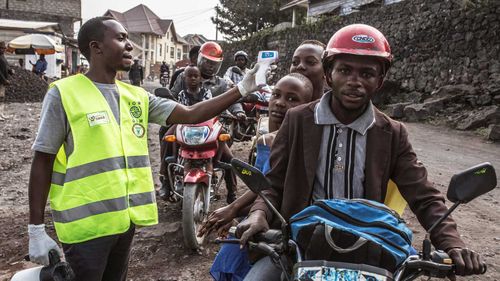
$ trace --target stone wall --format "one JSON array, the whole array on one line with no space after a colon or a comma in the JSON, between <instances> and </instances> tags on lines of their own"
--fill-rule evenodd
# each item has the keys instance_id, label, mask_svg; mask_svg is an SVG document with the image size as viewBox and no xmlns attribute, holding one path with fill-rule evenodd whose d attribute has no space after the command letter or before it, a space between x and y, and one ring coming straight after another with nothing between
<instances>
[{"instance_id":1,"label":"stone wall","mask_svg":"<svg viewBox=\"0 0 500 281\"><path fill-rule=\"evenodd\" d=\"M70 36L74 33L73 28L73 22L81 19L81 0L8 0L8 10L7 7L7 0L0 0L0 18L20 20L57 22L60 23L62 29L65 34Z\"/></svg>"},{"instance_id":2,"label":"stone wall","mask_svg":"<svg viewBox=\"0 0 500 281\"><path fill-rule=\"evenodd\" d=\"M443 85L469 84L487 91L498 91L500 78L500 0L485 1L476 7L464 9L455 0L408 0L402 2L376 8L372 8L342 17L330 17L322 19L316 23L278 32L264 31L247 40L223 45L226 59L222 70L231 65L234 52L241 49L247 51L251 57L256 57L258 50L269 49L278 50L280 54L279 77L288 71L294 50L304 39L316 39L326 43L333 33L341 27L354 23L364 23L376 27L386 35L391 45L395 59L387 79L394 81L403 91L429 93Z\"/></svg>"},{"instance_id":3,"label":"stone wall","mask_svg":"<svg viewBox=\"0 0 500 281\"><path fill-rule=\"evenodd\" d=\"M315 23L275 32L265 30L244 41L223 45L226 56L222 70L233 64L232 58L235 51L244 50L255 58L259 50L271 49L280 51L280 59L277 78L281 77L288 72L294 49L305 39L314 39L327 43L330 37L340 28L349 24L362 23L371 25L382 31L389 40L394 56L394 63L389 73L384 87L375 97L374 103L385 108L389 116L407 121L425 121L444 125L463 130L475 130L493 140L500 140L500 0L483 0L474 7L463 8L457 0L407 0L386 6L369 8L346 16L338 16L324 17Z\"/></svg>"}]
</instances>

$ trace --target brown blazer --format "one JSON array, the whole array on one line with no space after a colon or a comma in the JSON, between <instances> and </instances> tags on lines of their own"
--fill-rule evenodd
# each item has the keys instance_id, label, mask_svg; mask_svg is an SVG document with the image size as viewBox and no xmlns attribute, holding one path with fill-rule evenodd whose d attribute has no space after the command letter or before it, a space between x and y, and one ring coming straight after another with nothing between
<instances>
[{"instance_id":1,"label":"brown blazer","mask_svg":"<svg viewBox=\"0 0 500 281\"><path fill-rule=\"evenodd\" d=\"M375 125L368 130L366 149L365 178L364 186L366 199L384 202L389 179L393 180L397 185L401 194L405 199L423 227L427 230L447 209L444 203L444 198L438 190L428 181L426 168L418 161L409 141L407 131L404 125L390 118L375 108ZM323 127L315 124L314 119L314 107L320 101L316 101L289 110L273 144L270 159L271 169L267 175L272 185L270 189L264 191L286 220L309 205L312 197L313 185L321 143ZM435 228L431 236L433 243L438 249L447 250L454 247L465 247L457 231L455 222L449 218ZM261 210L265 211L269 222L272 218L272 213L264 203L262 199L258 198L250 211Z\"/></svg>"}]
</instances>

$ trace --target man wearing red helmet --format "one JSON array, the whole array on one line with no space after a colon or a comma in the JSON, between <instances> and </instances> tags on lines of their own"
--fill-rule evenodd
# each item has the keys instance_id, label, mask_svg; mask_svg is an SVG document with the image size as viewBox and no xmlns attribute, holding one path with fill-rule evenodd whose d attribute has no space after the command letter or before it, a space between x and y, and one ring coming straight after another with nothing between
<instances>
[{"instance_id":1,"label":"man wearing red helmet","mask_svg":"<svg viewBox=\"0 0 500 281\"><path fill-rule=\"evenodd\" d=\"M200 70L202 78L202 87L210 91L213 97L216 97L225 92L230 88L226 80L216 75L219 71L223 60L223 52L221 46L215 42L205 42L200 48L197 60L197 65ZM229 169L225 174L225 179L227 192L227 202L230 203L236 199L236 184L237 186L236 176L233 171ZM172 94L177 98L180 91L183 90L187 90L184 84L184 73L181 73L177 78L171 90ZM241 103L234 103L228 107L228 111L240 119L244 120L246 116L242 107ZM222 146L221 161L229 163L233 157L233 156L230 150L227 146ZM165 181L159 193L165 194L168 187L166 185L169 183Z\"/></svg>"},{"instance_id":2,"label":"man wearing red helmet","mask_svg":"<svg viewBox=\"0 0 500 281\"><path fill-rule=\"evenodd\" d=\"M381 87L392 60L389 43L381 32L369 25L355 24L342 28L333 35L328 44L323 57L323 64L327 82L332 90L317 101L290 109L274 141L270 160L272 168L267 175L272 187L264 192L275 206L279 206L280 212L286 220L306 207L315 200L338 198L364 198L384 203L389 179L394 182L423 227L427 229L447 211L443 196L428 180L426 169L417 159L408 138L407 130L403 124L393 120L381 112L371 103L371 99ZM430 236L435 248L447 251L456 266L456 274L461 275L481 274L486 266L478 254L466 248L457 231L455 222L448 217L434 229ZM269 229L269 224L272 220L272 213L259 197L252 207L249 217L238 226L236 235L240 236L242 245L254 234ZM266 257L257 262L244 280L279 280L280 270Z\"/></svg>"},{"instance_id":3,"label":"man wearing red helmet","mask_svg":"<svg viewBox=\"0 0 500 281\"><path fill-rule=\"evenodd\" d=\"M215 42L205 42L200 48L197 60L197 65L201 72L203 80L201 86L208 89L212 92L213 98L227 91L229 88L227 81L217 75L222 64L223 58L223 51L219 44ZM172 94L176 97L181 90L185 89L183 82L182 72L177 78L171 90ZM246 118L241 103L235 103L227 109L234 115L240 118Z\"/></svg>"}]
</instances>

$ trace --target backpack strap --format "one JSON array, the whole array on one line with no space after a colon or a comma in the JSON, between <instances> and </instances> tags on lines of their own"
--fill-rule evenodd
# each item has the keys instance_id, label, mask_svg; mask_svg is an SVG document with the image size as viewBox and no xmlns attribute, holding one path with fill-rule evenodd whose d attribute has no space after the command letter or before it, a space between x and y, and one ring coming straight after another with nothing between
<instances>
[{"instance_id":1,"label":"backpack strap","mask_svg":"<svg viewBox=\"0 0 500 281\"><path fill-rule=\"evenodd\" d=\"M362 246L368 241L364 238L360 236L356 242L351 246L347 248L343 248L336 245L331 236L331 232L333 228L329 225L325 223L325 238L330 247L337 252L342 254L344 253L348 253L352 251L356 250Z\"/></svg>"}]
</instances>

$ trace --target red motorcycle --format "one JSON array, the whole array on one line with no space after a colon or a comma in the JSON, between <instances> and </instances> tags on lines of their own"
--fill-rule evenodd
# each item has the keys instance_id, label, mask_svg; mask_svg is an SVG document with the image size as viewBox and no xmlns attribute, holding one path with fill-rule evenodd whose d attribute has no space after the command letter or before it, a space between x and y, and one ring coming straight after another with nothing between
<instances>
[{"instance_id":1,"label":"red motorcycle","mask_svg":"<svg viewBox=\"0 0 500 281\"><path fill-rule=\"evenodd\" d=\"M268 107L271 94L264 92L255 92L244 98L241 102L247 118L244 120L240 120L230 114L221 114L221 120L226 130L234 141L241 142L251 140L257 134L257 126L261 117L268 116Z\"/></svg>"},{"instance_id":2,"label":"red motorcycle","mask_svg":"<svg viewBox=\"0 0 500 281\"><path fill-rule=\"evenodd\" d=\"M231 166L218 161L220 150L219 151L220 142L224 142L230 140L229 134L221 134L222 126L216 117L199 124L189 125L181 124L177 126L175 135L168 135L164 137L167 142L175 142L179 149L176 156L166 158L169 181L174 193L178 198L182 198L182 221L184 240L185 244L188 248L195 249L199 248L204 241L204 237L197 237L197 233L208 213L211 198L218 196L218 190L224 176L225 170L230 169Z\"/></svg>"}]
</instances>

